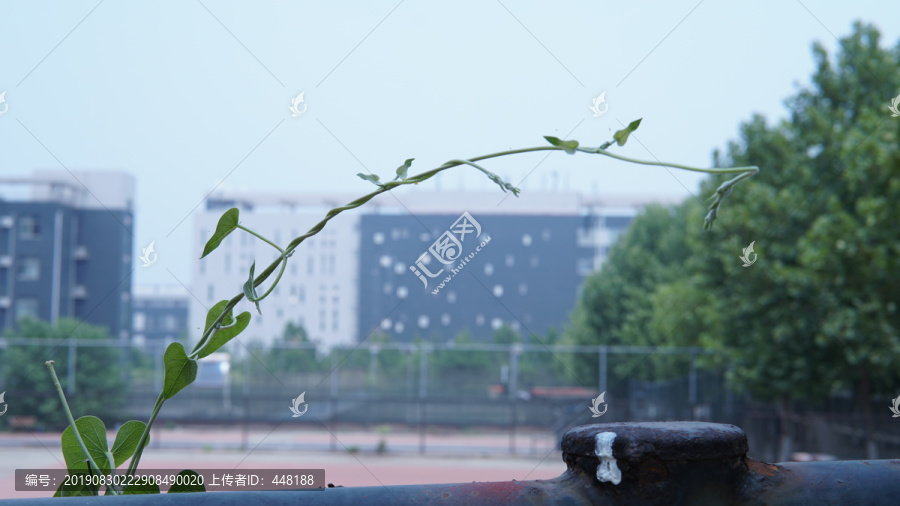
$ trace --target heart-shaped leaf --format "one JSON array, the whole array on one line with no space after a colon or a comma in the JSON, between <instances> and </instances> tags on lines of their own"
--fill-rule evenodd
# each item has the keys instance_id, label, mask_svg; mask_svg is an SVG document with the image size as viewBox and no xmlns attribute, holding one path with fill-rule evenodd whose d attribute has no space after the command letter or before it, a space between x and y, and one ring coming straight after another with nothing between
<instances>
[{"instance_id":1,"label":"heart-shaped leaf","mask_svg":"<svg viewBox=\"0 0 900 506\"><path fill-rule=\"evenodd\" d=\"M643 118L633 121L624 129L617 131L613 136L619 146L623 146L626 142L630 134L636 130L639 126Z\"/></svg>"},{"instance_id":2,"label":"heart-shaped leaf","mask_svg":"<svg viewBox=\"0 0 900 506\"><path fill-rule=\"evenodd\" d=\"M92 416L85 416L75 420L75 424L86 448L95 462L100 468L103 474L107 474L109 470L109 465L106 453L108 449L105 426L99 418ZM78 443L71 426L68 426L64 431L61 437L61 446L68 471L87 471L89 468L86 457Z\"/></svg>"},{"instance_id":3,"label":"heart-shaped leaf","mask_svg":"<svg viewBox=\"0 0 900 506\"><path fill-rule=\"evenodd\" d=\"M174 485L169 488L168 493L181 493L204 492L206 491L205 487L202 483L202 479L198 478L199 474L191 470L184 470L178 473L178 476L184 476L184 478L178 478L176 477Z\"/></svg>"},{"instance_id":4,"label":"heart-shaped leaf","mask_svg":"<svg viewBox=\"0 0 900 506\"><path fill-rule=\"evenodd\" d=\"M231 327L223 327L215 331L206 345L198 355L198 358L203 358L213 353L239 334L249 325L251 318L251 314L246 311L237 316L236 321Z\"/></svg>"},{"instance_id":5,"label":"heart-shaped leaf","mask_svg":"<svg viewBox=\"0 0 900 506\"><path fill-rule=\"evenodd\" d=\"M182 344L175 342L168 346L164 355L165 373L165 378L163 392L164 399L171 398L196 379L198 366L196 360L189 359Z\"/></svg>"},{"instance_id":6,"label":"heart-shaped leaf","mask_svg":"<svg viewBox=\"0 0 900 506\"><path fill-rule=\"evenodd\" d=\"M89 485L85 485L83 480L73 480L76 482L74 483L67 484L65 479L63 482L57 489L53 496L54 497L66 497L89 496L93 496L97 495L99 487L94 487Z\"/></svg>"},{"instance_id":7,"label":"heart-shaped leaf","mask_svg":"<svg viewBox=\"0 0 900 506\"><path fill-rule=\"evenodd\" d=\"M396 175L395 180L399 179L403 180L407 179L407 172L415 158L410 158L405 161L404 164L397 168L396 172L397 176Z\"/></svg>"},{"instance_id":8,"label":"heart-shaped leaf","mask_svg":"<svg viewBox=\"0 0 900 506\"><path fill-rule=\"evenodd\" d=\"M214 305L208 312L206 319L206 324L205 329L209 329L212 324L219 316L228 303L228 300L221 300ZM229 310L220 323L223 326L229 326L234 322L232 310Z\"/></svg>"},{"instance_id":9,"label":"heart-shaped leaf","mask_svg":"<svg viewBox=\"0 0 900 506\"><path fill-rule=\"evenodd\" d=\"M253 302L260 316L261 316L261 312L259 304L259 297L257 294L254 282L255 260L250 267L248 280L243 284L243 292L248 301Z\"/></svg>"},{"instance_id":10,"label":"heart-shaped leaf","mask_svg":"<svg viewBox=\"0 0 900 506\"><path fill-rule=\"evenodd\" d=\"M139 440L146 427L144 422L135 420L131 420L124 423L117 432L116 437L111 452L114 456L115 464L117 468L134 454ZM144 446L149 443L149 436Z\"/></svg>"},{"instance_id":11,"label":"heart-shaped leaf","mask_svg":"<svg viewBox=\"0 0 900 506\"><path fill-rule=\"evenodd\" d=\"M218 222L215 232L205 245L201 258L202 259L217 248L225 237L235 230L238 224L239 212L238 208L231 208L224 213Z\"/></svg>"},{"instance_id":12,"label":"heart-shaped leaf","mask_svg":"<svg viewBox=\"0 0 900 506\"><path fill-rule=\"evenodd\" d=\"M566 141L560 139L556 137L550 136L543 137L551 144L554 146L563 148L565 152L569 154L573 154L576 152L576 148L579 146L579 142L574 140Z\"/></svg>"}]
</instances>

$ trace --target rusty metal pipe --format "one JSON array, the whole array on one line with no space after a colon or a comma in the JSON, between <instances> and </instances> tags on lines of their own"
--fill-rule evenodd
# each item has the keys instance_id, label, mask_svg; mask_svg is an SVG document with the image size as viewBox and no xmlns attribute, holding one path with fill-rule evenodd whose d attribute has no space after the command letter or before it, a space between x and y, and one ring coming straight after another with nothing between
<instances>
[{"instance_id":1,"label":"rusty metal pipe","mask_svg":"<svg viewBox=\"0 0 900 506\"><path fill-rule=\"evenodd\" d=\"M4 501L4 505L95 505L99 502L120 505L266 504L270 505L297 504L317 505L444 504L495 505L499 504L620 505L726 505L896 504L900 495L900 460L812 462L804 463L767 464L747 457L748 446L745 432L732 425L691 422L652 422L599 424L576 427L566 433L562 441L563 458L569 468L560 476L550 480L374 487L330 488L319 491L237 492L214 492L203 494L168 494L139 496L29 499Z\"/></svg>"}]
</instances>

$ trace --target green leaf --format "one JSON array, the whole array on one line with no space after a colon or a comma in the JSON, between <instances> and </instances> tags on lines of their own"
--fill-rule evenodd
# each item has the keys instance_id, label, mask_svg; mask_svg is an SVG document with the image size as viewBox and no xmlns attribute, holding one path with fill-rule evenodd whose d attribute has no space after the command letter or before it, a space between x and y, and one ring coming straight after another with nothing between
<instances>
[{"instance_id":1,"label":"green leaf","mask_svg":"<svg viewBox=\"0 0 900 506\"><path fill-rule=\"evenodd\" d=\"M108 449L105 426L99 418L92 416L85 416L75 420L75 424L86 448L95 462L104 475L110 471L106 453ZM64 431L61 437L61 446L68 471L87 471L89 468L86 457L78 443L71 426L68 426Z\"/></svg>"},{"instance_id":2,"label":"green leaf","mask_svg":"<svg viewBox=\"0 0 900 506\"><path fill-rule=\"evenodd\" d=\"M397 168L396 172L397 176L396 175L395 180L399 179L403 180L407 179L407 172L415 158L410 158L405 161L404 164Z\"/></svg>"},{"instance_id":3,"label":"green leaf","mask_svg":"<svg viewBox=\"0 0 900 506\"><path fill-rule=\"evenodd\" d=\"M216 303L208 312L205 325L204 330L209 329L212 324L219 316L228 303L228 300L223 300ZM221 326L230 326L234 321L231 310L230 309L221 322Z\"/></svg>"},{"instance_id":4,"label":"green leaf","mask_svg":"<svg viewBox=\"0 0 900 506\"><path fill-rule=\"evenodd\" d=\"M133 455L136 449L139 440L146 427L145 422L134 420L126 422L119 428L111 451L114 457L115 463L115 467L118 467ZM149 436L144 446L149 443Z\"/></svg>"},{"instance_id":5,"label":"green leaf","mask_svg":"<svg viewBox=\"0 0 900 506\"><path fill-rule=\"evenodd\" d=\"M255 260L251 266L249 273L248 281L244 283L243 288L243 292L248 301L253 302L260 316L261 316L261 312L259 302L259 297L254 286L254 282Z\"/></svg>"},{"instance_id":6,"label":"green leaf","mask_svg":"<svg viewBox=\"0 0 900 506\"><path fill-rule=\"evenodd\" d=\"M626 142L630 134L636 130L639 126L643 118L633 121L624 129L617 131L613 136L619 146L623 146Z\"/></svg>"},{"instance_id":7,"label":"green leaf","mask_svg":"<svg viewBox=\"0 0 900 506\"><path fill-rule=\"evenodd\" d=\"M543 137L551 144L554 146L563 148L566 153L570 154L574 154L578 145L579 147L579 142L574 140L566 141L560 139L556 137L550 136Z\"/></svg>"},{"instance_id":8,"label":"green leaf","mask_svg":"<svg viewBox=\"0 0 900 506\"><path fill-rule=\"evenodd\" d=\"M168 346L164 355L165 375L163 394L164 399L171 398L196 379L198 366L196 360L189 359L182 344L175 342Z\"/></svg>"},{"instance_id":9,"label":"green leaf","mask_svg":"<svg viewBox=\"0 0 900 506\"><path fill-rule=\"evenodd\" d=\"M368 175L361 173L356 174L362 179L365 180L369 181L376 185L380 187L383 186L379 181L380 179L378 175Z\"/></svg>"},{"instance_id":10,"label":"green leaf","mask_svg":"<svg viewBox=\"0 0 900 506\"><path fill-rule=\"evenodd\" d=\"M224 238L230 234L238 226L239 210L236 208L231 208L223 214L218 223L215 232L205 245L201 259L216 249Z\"/></svg>"},{"instance_id":11,"label":"green leaf","mask_svg":"<svg viewBox=\"0 0 900 506\"><path fill-rule=\"evenodd\" d=\"M206 491L205 487L202 483L202 479L193 478L199 476L199 474L191 470L184 470L177 474L181 476L191 477L189 478L175 479L175 484L170 487L168 493L181 493L204 492Z\"/></svg>"},{"instance_id":12,"label":"green leaf","mask_svg":"<svg viewBox=\"0 0 900 506\"><path fill-rule=\"evenodd\" d=\"M209 341L199 354L197 358L203 358L213 353L239 334L249 325L251 318L251 314L246 311L237 316L236 322L232 326L220 328L214 332Z\"/></svg>"},{"instance_id":13,"label":"green leaf","mask_svg":"<svg viewBox=\"0 0 900 506\"><path fill-rule=\"evenodd\" d=\"M65 497L88 496L96 496L99 487L92 488L88 485L84 485L83 482L76 482L76 484L66 484L64 479L64 481L57 489L53 496L54 497Z\"/></svg>"}]
</instances>

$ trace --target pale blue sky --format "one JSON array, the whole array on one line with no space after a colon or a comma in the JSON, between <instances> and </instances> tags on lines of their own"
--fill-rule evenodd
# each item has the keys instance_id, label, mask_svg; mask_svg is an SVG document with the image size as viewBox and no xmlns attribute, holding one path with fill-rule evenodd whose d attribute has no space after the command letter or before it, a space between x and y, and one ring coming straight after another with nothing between
<instances>
[{"instance_id":1,"label":"pale blue sky","mask_svg":"<svg viewBox=\"0 0 900 506\"><path fill-rule=\"evenodd\" d=\"M137 2L94 1L0 2L1 92L5 90L9 111L0 118L0 174L25 175L35 168L125 169L137 177L135 251L155 239L159 261L150 268L137 268L136 283L175 283L167 268L186 283L190 279L192 211L219 182L230 189L369 192L372 186L354 175L367 169L387 177L405 158L416 157L413 174L451 159L543 144L542 135L568 136L596 146L634 118L645 118L635 138L619 152L635 157L706 166L714 149L737 137L737 126L757 111L772 120L785 116L784 102L812 73L811 43L821 41L832 53L855 19L874 23L882 32L884 45L895 46L900 35L897 1L812 1L521 2L509 0L436 3L418 0L346 3L181 1ZM542 188L557 170L564 187L615 194L696 194L700 175L625 164L602 158L555 153L535 169L545 154L525 155L487 165L526 190ZM473 169L461 168L442 177L442 188L496 189ZM606 90L610 110L600 118L591 117L591 98ZM308 112L293 119L287 109L292 97L304 90Z\"/></svg>"}]
</instances>

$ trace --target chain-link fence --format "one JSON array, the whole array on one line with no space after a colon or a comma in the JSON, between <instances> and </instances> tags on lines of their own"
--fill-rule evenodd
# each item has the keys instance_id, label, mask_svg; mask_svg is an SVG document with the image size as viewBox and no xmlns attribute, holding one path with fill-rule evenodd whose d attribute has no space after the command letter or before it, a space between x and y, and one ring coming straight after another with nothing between
<instances>
[{"instance_id":1,"label":"chain-link fence","mask_svg":"<svg viewBox=\"0 0 900 506\"><path fill-rule=\"evenodd\" d=\"M517 431L550 430L558 441L565 430L580 424L621 421L695 420L737 424L756 435L756 453L775 461L776 445L785 432L781 414L773 406L753 404L724 387L724 370L698 368L698 362L713 355L705 349L607 346L564 346L480 344L386 343L335 348L326 353L307 343L282 343L268 348L231 343L229 350L200 360L197 380L166 403L156 419L157 424L213 423L226 425L279 424L336 427L406 426L425 435L429 428L488 427L515 435ZM163 343L141 349L116 340L66 340L57 344L45 339L0 338L0 373L9 411L0 420L0 428L59 430L67 425L44 362L52 359L74 416L97 415L109 426L131 419L146 419L164 383ZM858 415L830 413L795 412L789 429L797 451L853 453L860 436ZM898 441L886 429L876 439L886 453L897 452Z\"/></svg>"}]
</instances>

